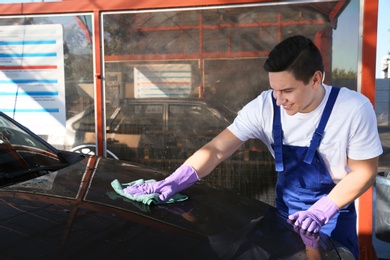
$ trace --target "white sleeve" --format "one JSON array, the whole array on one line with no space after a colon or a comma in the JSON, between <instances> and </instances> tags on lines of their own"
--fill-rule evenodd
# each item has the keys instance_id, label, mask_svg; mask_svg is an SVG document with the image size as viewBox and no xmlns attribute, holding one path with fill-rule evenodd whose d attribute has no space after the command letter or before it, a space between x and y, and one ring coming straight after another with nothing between
<instances>
[{"instance_id":1,"label":"white sleeve","mask_svg":"<svg viewBox=\"0 0 390 260\"><path fill-rule=\"evenodd\" d=\"M273 111L271 95L271 91L264 91L255 99L250 102L246 105L239 111L237 116L232 124L228 128L234 135L242 141L246 141L250 139L259 139L267 143L266 139L269 139L267 132L272 131L272 125ZM268 131L265 129L269 129Z\"/></svg>"},{"instance_id":2,"label":"white sleeve","mask_svg":"<svg viewBox=\"0 0 390 260\"><path fill-rule=\"evenodd\" d=\"M349 137L347 151L347 156L352 159L357 160L363 160L373 158L380 155L383 151L377 128L377 121L376 117L375 112L370 102L366 102L352 115L353 121L352 128Z\"/></svg>"}]
</instances>

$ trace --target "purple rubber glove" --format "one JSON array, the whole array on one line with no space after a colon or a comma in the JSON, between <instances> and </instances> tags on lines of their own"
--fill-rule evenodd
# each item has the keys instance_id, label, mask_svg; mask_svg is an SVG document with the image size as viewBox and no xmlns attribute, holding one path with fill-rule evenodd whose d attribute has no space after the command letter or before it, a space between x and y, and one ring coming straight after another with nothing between
<instances>
[{"instance_id":1,"label":"purple rubber glove","mask_svg":"<svg viewBox=\"0 0 390 260\"><path fill-rule=\"evenodd\" d=\"M318 233L313 233L302 229L297 226L294 226L294 231L298 233L300 236L305 245L306 245L314 249L318 249L319 246L320 236Z\"/></svg>"},{"instance_id":2,"label":"purple rubber glove","mask_svg":"<svg viewBox=\"0 0 390 260\"><path fill-rule=\"evenodd\" d=\"M333 216L339 212L339 209L335 203L331 200L328 197L324 196L310 207L307 211L300 211L293 214L288 217L290 220L295 221L294 224L295 226L299 226L301 229L316 233L319 232L320 228L327 223Z\"/></svg>"},{"instance_id":3,"label":"purple rubber glove","mask_svg":"<svg viewBox=\"0 0 390 260\"><path fill-rule=\"evenodd\" d=\"M169 176L163 180L156 182L148 183L126 187L123 191L128 194L139 195L149 194L156 193L160 193L159 198L163 202L176 193L181 191L191 186L199 180L199 178L195 170L191 166L185 165L181 165L176 171Z\"/></svg>"}]
</instances>

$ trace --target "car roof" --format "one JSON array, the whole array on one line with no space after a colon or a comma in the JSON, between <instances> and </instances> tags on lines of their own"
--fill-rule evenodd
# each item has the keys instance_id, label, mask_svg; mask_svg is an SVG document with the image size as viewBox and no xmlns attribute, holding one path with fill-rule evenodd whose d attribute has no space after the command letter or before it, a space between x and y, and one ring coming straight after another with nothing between
<instances>
[{"instance_id":1,"label":"car roof","mask_svg":"<svg viewBox=\"0 0 390 260\"><path fill-rule=\"evenodd\" d=\"M182 97L178 98L170 97L165 98L141 98L137 99L133 98L127 98L121 99L119 106L123 105L134 104L152 103L161 104L182 104L186 105L197 104L206 106L217 110L223 114L229 120L231 120L238 114L226 106L214 100L204 98Z\"/></svg>"}]
</instances>

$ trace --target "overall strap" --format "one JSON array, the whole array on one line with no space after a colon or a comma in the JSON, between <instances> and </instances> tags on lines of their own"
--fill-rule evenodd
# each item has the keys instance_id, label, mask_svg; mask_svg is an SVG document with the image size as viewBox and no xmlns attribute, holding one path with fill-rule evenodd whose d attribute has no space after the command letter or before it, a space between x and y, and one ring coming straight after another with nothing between
<instances>
[{"instance_id":1,"label":"overall strap","mask_svg":"<svg viewBox=\"0 0 390 260\"><path fill-rule=\"evenodd\" d=\"M311 164L316 150L318 147L323 136L325 127L327 123L338 95L340 89L336 87L332 87L331 92L328 99L322 115L319 123L316 130L313 134L311 142L304 160L305 163Z\"/></svg>"},{"instance_id":2,"label":"overall strap","mask_svg":"<svg viewBox=\"0 0 390 260\"><path fill-rule=\"evenodd\" d=\"M274 146L275 160L275 168L277 172L285 171L284 170L283 160L282 147L283 133L281 123L280 111L280 107L276 105L276 100L273 95L273 91L271 94L273 105L274 110L273 125L273 131Z\"/></svg>"}]
</instances>

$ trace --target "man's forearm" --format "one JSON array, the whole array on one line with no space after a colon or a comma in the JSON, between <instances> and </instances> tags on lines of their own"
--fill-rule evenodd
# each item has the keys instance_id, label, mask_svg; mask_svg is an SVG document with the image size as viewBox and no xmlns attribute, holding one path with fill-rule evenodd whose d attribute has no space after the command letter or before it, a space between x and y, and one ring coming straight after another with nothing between
<instances>
[{"instance_id":1,"label":"man's forearm","mask_svg":"<svg viewBox=\"0 0 390 260\"><path fill-rule=\"evenodd\" d=\"M329 194L328 197L330 199L341 209L356 199L360 196L371 187L374 181L377 174L377 170L378 158L374 158L369 160L355 161L349 160L351 163L351 170L333 189Z\"/></svg>"}]
</instances>

